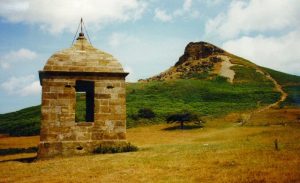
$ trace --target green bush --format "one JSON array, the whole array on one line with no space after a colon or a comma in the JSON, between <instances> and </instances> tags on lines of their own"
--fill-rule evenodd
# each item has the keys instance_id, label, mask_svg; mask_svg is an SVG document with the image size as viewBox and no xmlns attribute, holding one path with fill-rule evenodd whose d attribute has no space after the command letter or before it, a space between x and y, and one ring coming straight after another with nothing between
<instances>
[{"instance_id":1,"label":"green bush","mask_svg":"<svg viewBox=\"0 0 300 183\"><path fill-rule=\"evenodd\" d=\"M198 121L198 119L197 115L193 114L189 112L185 112L181 113L177 113L173 114L167 116L166 119L168 123L171 122L179 122L184 121L182 122L191 121Z\"/></svg>"},{"instance_id":2,"label":"green bush","mask_svg":"<svg viewBox=\"0 0 300 183\"><path fill-rule=\"evenodd\" d=\"M129 143L124 144L120 145L101 145L98 147L94 149L93 153L98 154L116 153L129 152L138 151L138 147L133 145Z\"/></svg>"},{"instance_id":3,"label":"green bush","mask_svg":"<svg viewBox=\"0 0 300 183\"><path fill-rule=\"evenodd\" d=\"M219 76L219 75L215 77L214 80L214 81L219 82L227 82L228 78L227 77Z\"/></svg>"},{"instance_id":4,"label":"green bush","mask_svg":"<svg viewBox=\"0 0 300 183\"><path fill-rule=\"evenodd\" d=\"M195 122L197 124L201 124L203 121L198 117L199 116L188 111L183 111L185 112L171 114L166 117L167 124L168 123L172 123L176 122L180 123L181 127L182 130L183 128L183 124L189 122Z\"/></svg>"},{"instance_id":5,"label":"green bush","mask_svg":"<svg viewBox=\"0 0 300 183\"><path fill-rule=\"evenodd\" d=\"M149 119L151 119L155 117L155 114L151 109L147 108L142 108L140 109L139 109L137 117Z\"/></svg>"},{"instance_id":6,"label":"green bush","mask_svg":"<svg viewBox=\"0 0 300 183\"><path fill-rule=\"evenodd\" d=\"M4 149L0 149L0 155L8 155L22 153L34 153L38 151L38 147L31 147L27 148L14 148Z\"/></svg>"}]
</instances>

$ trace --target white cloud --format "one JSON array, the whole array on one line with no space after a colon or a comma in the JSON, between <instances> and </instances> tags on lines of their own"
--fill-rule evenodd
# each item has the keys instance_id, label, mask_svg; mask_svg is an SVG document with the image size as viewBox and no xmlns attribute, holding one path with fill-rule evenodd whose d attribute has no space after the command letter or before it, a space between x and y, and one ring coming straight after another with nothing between
<instances>
[{"instance_id":1,"label":"white cloud","mask_svg":"<svg viewBox=\"0 0 300 183\"><path fill-rule=\"evenodd\" d=\"M0 65L2 69L9 69L10 68L10 64L7 63L0 60Z\"/></svg>"},{"instance_id":2,"label":"white cloud","mask_svg":"<svg viewBox=\"0 0 300 183\"><path fill-rule=\"evenodd\" d=\"M135 44L139 42L138 38L134 37L135 36L128 35L124 33L120 33L114 32L116 33L112 33L109 38L108 43L111 47L119 47L123 45L124 46L128 45L129 44Z\"/></svg>"},{"instance_id":3,"label":"white cloud","mask_svg":"<svg viewBox=\"0 0 300 183\"><path fill-rule=\"evenodd\" d=\"M189 17L196 18L199 16L199 12L196 10L192 10L192 6L193 0L184 0L182 5L183 6L169 13L166 12L166 10L158 8L155 9L154 14L154 19L161 20L159 21L165 22L169 22L176 18L181 17Z\"/></svg>"},{"instance_id":4,"label":"white cloud","mask_svg":"<svg viewBox=\"0 0 300 183\"><path fill-rule=\"evenodd\" d=\"M192 0L184 0L183 6L183 10L185 11L189 11L191 8L192 4Z\"/></svg>"},{"instance_id":5,"label":"white cloud","mask_svg":"<svg viewBox=\"0 0 300 183\"><path fill-rule=\"evenodd\" d=\"M11 51L3 57L5 58L3 59L10 60L15 60L22 59L31 60L36 58L37 56L38 55L34 52L30 50L23 48L20 49L16 51Z\"/></svg>"},{"instance_id":6,"label":"white cloud","mask_svg":"<svg viewBox=\"0 0 300 183\"><path fill-rule=\"evenodd\" d=\"M282 36L276 37L268 37L260 35L253 37L249 37L245 36L237 39L228 41L223 44L223 48L228 51L232 53L250 60L254 62L259 65L290 73L296 74L300 75L300 54L299 50L300 46L300 30L294 31Z\"/></svg>"},{"instance_id":7,"label":"white cloud","mask_svg":"<svg viewBox=\"0 0 300 183\"><path fill-rule=\"evenodd\" d=\"M6 81L1 84L1 88L9 94L12 95L24 96L35 95L40 94L41 90L41 85L40 87L39 81L35 80L35 79L34 75L26 75L28 76L16 77L12 77Z\"/></svg>"},{"instance_id":8,"label":"white cloud","mask_svg":"<svg viewBox=\"0 0 300 183\"><path fill-rule=\"evenodd\" d=\"M21 95L24 96L31 95L40 94L41 90L40 82L38 81L33 81L33 82L23 88L22 88L21 92L22 91Z\"/></svg>"},{"instance_id":9,"label":"white cloud","mask_svg":"<svg viewBox=\"0 0 300 183\"><path fill-rule=\"evenodd\" d=\"M129 82L136 82L138 79L135 74L132 68L133 67L131 67L127 65L124 66L124 71L129 73L130 74L126 77L126 81Z\"/></svg>"},{"instance_id":10,"label":"white cloud","mask_svg":"<svg viewBox=\"0 0 300 183\"><path fill-rule=\"evenodd\" d=\"M234 38L242 34L248 34L252 32L278 31L289 28L294 28L300 26L300 19L297 17L300 17L300 5L299 0L252 0L248 1L235 0L237 1L232 1L226 13L221 13L214 18L208 21L205 26L205 31L207 35L213 36L217 36L223 39L227 39Z\"/></svg>"},{"instance_id":11,"label":"white cloud","mask_svg":"<svg viewBox=\"0 0 300 183\"><path fill-rule=\"evenodd\" d=\"M214 6L219 4L225 1L223 0L205 0L205 3L209 6ZM202 1L204 0L200 0L198 1Z\"/></svg>"},{"instance_id":12,"label":"white cloud","mask_svg":"<svg viewBox=\"0 0 300 183\"><path fill-rule=\"evenodd\" d=\"M140 35L136 37L137 35L126 34L127 37L133 37L138 41L136 42L126 43L122 42L118 47L111 46L107 51L115 56L123 66L124 70L131 72L126 78L126 80L131 81L136 81L139 79L146 78L158 74L164 70L167 69L175 63L183 52L188 40L181 37L166 37L162 40L161 36Z\"/></svg>"},{"instance_id":13,"label":"white cloud","mask_svg":"<svg viewBox=\"0 0 300 183\"><path fill-rule=\"evenodd\" d=\"M139 0L71 0L42 0L44 1L36 0L24 0L21 2L17 0L0 0L0 16L6 18L4 19L10 22L23 22L31 24L38 24L43 29L48 30L52 33L62 32L60 31L68 30L73 32L81 17L83 17L86 24L90 24L90 29L95 28L97 29L107 23L118 21L126 21L139 19L144 11L146 6L146 3Z\"/></svg>"},{"instance_id":14,"label":"white cloud","mask_svg":"<svg viewBox=\"0 0 300 183\"><path fill-rule=\"evenodd\" d=\"M168 15L165 10L162 10L158 8L156 9L155 10L155 14L154 18L163 22L167 22L172 20L173 16L172 18L172 15Z\"/></svg>"},{"instance_id":15,"label":"white cloud","mask_svg":"<svg viewBox=\"0 0 300 183\"><path fill-rule=\"evenodd\" d=\"M0 57L0 65L2 69L7 69L11 67L11 63L19 62L28 60L32 60L36 58L37 56L37 54L33 51L23 48L20 49L16 51L11 51L8 53Z\"/></svg>"}]
</instances>

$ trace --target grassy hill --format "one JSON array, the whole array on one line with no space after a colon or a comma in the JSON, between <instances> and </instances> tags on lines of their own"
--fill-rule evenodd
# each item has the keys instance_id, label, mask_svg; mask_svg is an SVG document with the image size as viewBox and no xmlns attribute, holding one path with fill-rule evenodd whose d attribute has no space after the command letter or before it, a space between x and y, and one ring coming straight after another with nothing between
<instances>
[{"instance_id":1,"label":"grassy hill","mask_svg":"<svg viewBox=\"0 0 300 183\"><path fill-rule=\"evenodd\" d=\"M222 78L217 78L211 81L190 79L186 80L162 81L155 81L147 83L131 83L127 85L127 122L128 127L133 127L143 123L150 123L150 124L162 122L164 121L166 115L184 110L190 110L202 116L214 117L226 114L233 111L241 111L255 108L260 106L269 104L275 102L279 97L279 93L273 90L273 85L268 81L252 82L231 84L227 82ZM33 135L39 133L40 117L40 106L35 106L14 112L0 115L0 132L12 135ZM138 119L134 118L140 108L149 108L155 112L156 116L155 118L151 120ZM247 78L243 79L241 75L241 80L246 80Z\"/></svg>"},{"instance_id":2,"label":"grassy hill","mask_svg":"<svg viewBox=\"0 0 300 183\"><path fill-rule=\"evenodd\" d=\"M35 106L26 108L18 111L4 114L0 114L0 133L8 134L14 136L23 136L39 134L40 124L40 113L41 115L40 108L40 104L39 106Z\"/></svg>"},{"instance_id":3,"label":"grassy hill","mask_svg":"<svg viewBox=\"0 0 300 183\"><path fill-rule=\"evenodd\" d=\"M184 54L174 66L159 75L153 77L142 82L132 83L127 84L127 128L148 124L164 123L166 116L170 114L188 110L203 118L215 118L233 112L246 111L267 105L276 102L280 97L280 93L274 89L274 83L266 77L266 74L271 75L279 84L283 86L283 90L288 93L288 97L284 105L300 105L300 77L260 67L249 61L221 50L213 45L203 42L188 45ZM15 112L4 114L0 114L0 133L4 133L16 136L25 135L35 135L39 134L40 119L40 106L34 106ZM233 65L230 69L234 71L235 75L232 83L228 82L228 79L215 73L222 67L222 57L228 57ZM146 107L155 113L155 118L149 119L139 118L138 111ZM81 102L77 107L85 106ZM188 49L189 45L192 49Z\"/></svg>"},{"instance_id":4,"label":"grassy hill","mask_svg":"<svg viewBox=\"0 0 300 183\"><path fill-rule=\"evenodd\" d=\"M273 103L279 98L279 93L273 90L272 83L268 82L252 83L246 83L231 84L227 82L222 78L210 81L202 80L180 80L143 83L136 83L128 85L127 106L127 116L128 114L127 122L129 127L135 126L142 122L145 123L145 121L151 123L157 122L165 120L166 115L186 110L191 111L201 116L214 117L226 114L235 111L242 111ZM134 118L140 108L148 108L154 111L156 118L149 121L143 119L139 120Z\"/></svg>"}]
</instances>

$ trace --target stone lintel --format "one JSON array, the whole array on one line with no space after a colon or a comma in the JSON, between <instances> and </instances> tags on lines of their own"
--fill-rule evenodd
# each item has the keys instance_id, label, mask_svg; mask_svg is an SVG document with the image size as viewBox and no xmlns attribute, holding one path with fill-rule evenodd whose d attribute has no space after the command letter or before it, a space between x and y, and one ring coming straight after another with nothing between
<instances>
[{"instance_id":1,"label":"stone lintel","mask_svg":"<svg viewBox=\"0 0 300 183\"><path fill-rule=\"evenodd\" d=\"M130 73L124 72L79 72L55 71L39 71L40 84L42 85L42 80L45 78L51 78L64 76L71 77L77 76L82 77L90 76L105 77L120 77L124 78Z\"/></svg>"}]
</instances>

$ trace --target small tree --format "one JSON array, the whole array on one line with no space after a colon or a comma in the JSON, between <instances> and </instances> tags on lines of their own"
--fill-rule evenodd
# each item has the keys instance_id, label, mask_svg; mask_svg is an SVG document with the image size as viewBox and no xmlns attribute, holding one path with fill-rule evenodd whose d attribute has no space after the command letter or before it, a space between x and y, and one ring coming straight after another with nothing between
<instances>
[{"instance_id":1,"label":"small tree","mask_svg":"<svg viewBox=\"0 0 300 183\"><path fill-rule=\"evenodd\" d=\"M172 114L167 116L166 119L167 123L172 123L176 122L180 123L180 128L183 129L184 125L184 123L191 122L196 122L194 123L198 124L202 123L202 120L198 118L199 117L195 114L190 113L192 112L181 112L183 113L178 113Z\"/></svg>"},{"instance_id":2,"label":"small tree","mask_svg":"<svg viewBox=\"0 0 300 183\"><path fill-rule=\"evenodd\" d=\"M142 108L138 110L138 114L136 115L140 118L142 118L151 119L155 117L155 114L151 109L147 108Z\"/></svg>"}]
</instances>

